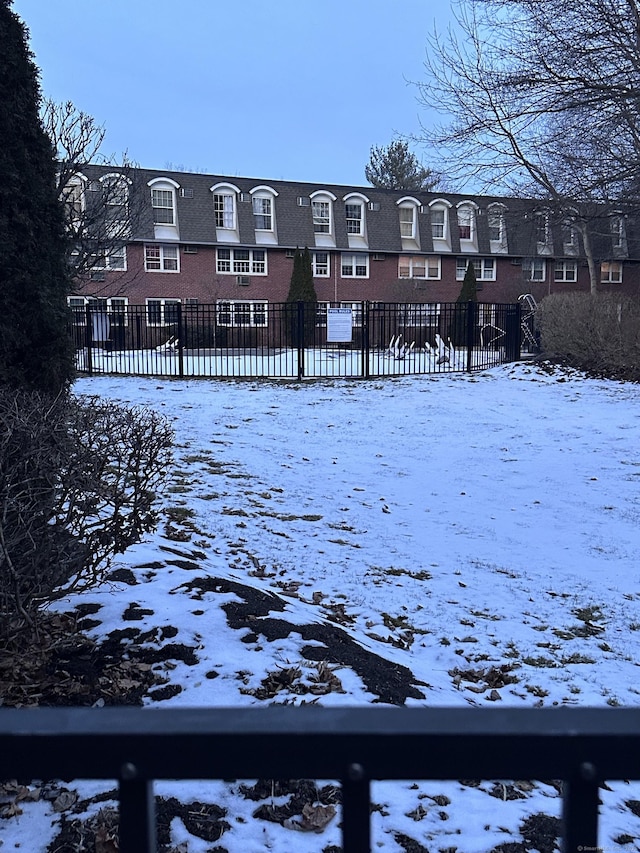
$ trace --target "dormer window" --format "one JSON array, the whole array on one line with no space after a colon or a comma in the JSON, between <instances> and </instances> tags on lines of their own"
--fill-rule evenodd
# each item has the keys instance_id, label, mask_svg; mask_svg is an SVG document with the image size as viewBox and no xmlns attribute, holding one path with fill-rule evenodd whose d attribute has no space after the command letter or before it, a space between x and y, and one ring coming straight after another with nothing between
<instances>
[{"instance_id":1,"label":"dormer window","mask_svg":"<svg viewBox=\"0 0 640 853\"><path fill-rule=\"evenodd\" d=\"M329 201L316 200L312 202L312 209L314 233L331 233L331 206Z\"/></svg>"},{"instance_id":2,"label":"dormer window","mask_svg":"<svg viewBox=\"0 0 640 853\"><path fill-rule=\"evenodd\" d=\"M506 208L503 204L498 203L489 205L487 211L487 220L490 248L492 252L504 252L508 251L505 215Z\"/></svg>"},{"instance_id":3,"label":"dormer window","mask_svg":"<svg viewBox=\"0 0 640 853\"><path fill-rule=\"evenodd\" d=\"M477 206L474 202L468 201L460 203L457 207L457 216L458 232L461 248L465 251L477 251L477 239L476 218Z\"/></svg>"},{"instance_id":4,"label":"dormer window","mask_svg":"<svg viewBox=\"0 0 640 853\"><path fill-rule=\"evenodd\" d=\"M214 194L213 198L214 206L214 219L216 228L227 229L235 229L235 195L229 192L219 192Z\"/></svg>"},{"instance_id":5,"label":"dormer window","mask_svg":"<svg viewBox=\"0 0 640 853\"><path fill-rule=\"evenodd\" d=\"M176 203L176 192L179 188L179 184L167 177L154 179L147 184L151 189L151 199L155 238L158 240L179 239Z\"/></svg>"},{"instance_id":6,"label":"dormer window","mask_svg":"<svg viewBox=\"0 0 640 853\"><path fill-rule=\"evenodd\" d=\"M159 189L152 189L152 197L153 219L154 224L169 224L173 225L175 221L174 210L174 195L171 190Z\"/></svg>"},{"instance_id":7,"label":"dormer window","mask_svg":"<svg viewBox=\"0 0 640 853\"><path fill-rule=\"evenodd\" d=\"M63 189L61 194L65 209L65 213L69 222L74 223L78 223L85 209L85 189L86 177L79 175L75 175Z\"/></svg>"},{"instance_id":8,"label":"dormer window","mask_svg":"<svg viewBox=\"0 0 640 853\"><path fill-rule=\"evenodd\" d=\"M624 219L621 215L616 215L611 217L610 223L614 249L624 249L625 235Z\"/></svg>"},{"instance_id":9,"label":"dormer window","mask_svg":"<svg viewBox=\"0 0 640 853\"><path fill-rule=\"evenodd\" d=\"M362 203L347 203L345 206L345 211L347 230L347 234L363 235L363 208Z\"/></svg>"},{"instance_id":10,"label":"dormer window","mask_svg":"<svg viewBox=\"0 0 640 853\"><path fill-rule=\"evenodd\" d=\"M541 251L550 247L551 241L550 220L549 213L545 211L542 211L535 213L534 220L535 239L538 246L538 251Z\"/></svg>"},{"instance_id":11,"label":"dormer window","mask_svg":"<svg viewBox=\"0 0 640 853\"><path fill-rule=\"evenodd\" d=\"M408 238L414 238L415 230L415 208L412 206L404 206L399 209L400 229L401 237Z\"/></svg>"},{"instance_id":12,"label":"dormer window","mask_svg":"<svg viewBox=\"0 0 640 853\"><path fill-rule=\"evenodd\" d=\"M473 213L469 207L458 208L458 222L459 236L461 240L471 240L472 232Z\"/></svg>"},{"instance_id":13,"label":"dormer window","mask_svg":"<svg viewBox=\"0 0 640 853\"><path fill-rule=\"evenodd\" d=\"M266 197L254 196L252 202L255 225L255 230L261 230L272 231L272 200Z\"/></svg>"},{"instance_id":14,"label":"dormer window","mask_svg":"<svg viewBox=\"0 0 640 853\"><path fill-rule=\"evenodd\" d=\"M277 192L270 187L262 185L254 188L250 191L256 236L256 242L266 244L275 244L276 238L275 198L277 197Z\"/></svg>"},{"instance_id":15,"label":"dormer window","mask_svg":"<svg viewBox=\"0 0 640 853\"><path fill-rule=\"evenodd\" d=\"M123 237L128 235L128 220L129 180L120 174L112 173L103 176L100 180L102 187L102 200L104 205L107 233L113 237Z\"/></svg>"},{"instance_id":16,"label":"dormer window","mask_svg":"<svg viewBox=\"0 0 640 853\"><path fill-rule=\"evenodd\" d=\"M432 233L433 239L445 239L446 215L444 209L433 209L431 215Z\"/></svg>"}]
</instances>

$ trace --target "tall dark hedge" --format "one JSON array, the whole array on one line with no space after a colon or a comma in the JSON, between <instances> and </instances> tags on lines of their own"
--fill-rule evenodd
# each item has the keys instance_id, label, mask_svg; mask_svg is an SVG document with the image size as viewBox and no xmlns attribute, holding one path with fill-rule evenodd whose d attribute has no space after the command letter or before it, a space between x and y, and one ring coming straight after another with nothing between
<instances>
[{"instance_id":1,"label":"tall dark hedge","mask_svg":"<svg viewBox=\"0 0 640 853\"><path fill-rule=\"evenodd\" d=\"M55 190L55 153L39 119L40 94L37 70L28 47L25 27L11 9L11 0L0 0L0 378L0 386L56 394L67 386L72 376L73 364L71 344L67 331L67 295L69 291L69 281L65 258L65 240L63 211Z\"/></svg>"},{"instance_id":2,"label":"tall dark hedge","mask_svg":"<svg viewBox=\"0 0 640 853\"><path fill-rule=\"evenodd\" d=\"M307 247L303 250L298 249L295 253L292 274L289 291L287 298L287 302L295 302L299 301L311 303L317 302L317 297L314 284L311 257Z\"/></svg>"}]
</instances>

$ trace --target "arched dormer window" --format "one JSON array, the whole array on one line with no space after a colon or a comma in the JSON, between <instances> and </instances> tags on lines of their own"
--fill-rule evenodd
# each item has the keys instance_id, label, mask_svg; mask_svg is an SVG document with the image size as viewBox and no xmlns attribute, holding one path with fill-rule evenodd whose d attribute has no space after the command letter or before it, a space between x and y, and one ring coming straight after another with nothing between
<instances>
[{"instance_id":1,"label":"arched dormer window","mask_svg":"<svg viewBox=\"0 0 640 853\"><path fill-rule=\"evenodd\" d=\"M66 185L62 190L61 194L65 209L65 214L69 222L74 223L78 223L86 207L86 192L88 181L87 177L81 173L77 173L71 177Z\"/></svg>"},{"instance_id":2,"label":"arched dormer window","mask_svg":"<svg viewBox=\"0 0 640 853\"><path fill-rule=\"evenodd\" d=\"M110 236L115 238L120 237L125 238L129 233L129 197L130 179L119 173L108 173L99 178L102 191L101 201L104 206L106 231Z\"/></svg>"},{"instance_id":3,"label":"arched dormer window","mask_svg":"<svg viewBox=\"0 0 640 853\"><path fill-rule=\"evenodd\" d=\"M325 190L318 190L310 195L315 242L316 246L335 246L335 231L333 211L333 205L338 198L332 193Z\"/></svg>"},{"instance_id":4,"label":"arched dormer window","mask_svg":"<svg viewBox=\"0 0 640 853\"><path fill-rule=\"evenodd\" d=\"M403 245L403 248L419 248L418 221L417 215L421 205L418 199L409 196L398 199L397 204L399 212L399 218L400 234Z\"/></svg>"},{"instance_id":5,"label":"arched dormer window","mask_svg":"<svg viewBox=\"0 0 640 853\"><path fill-rule=\"evenodd\" d=\"M431 229L434 246L440 249L451 249L451 241L449 221L449 211L453 205L445 199L439 198L429 203L430 214L431 218Z\"/></svg>"},{"instance_id":6,"label":"arched dormer window","mask_svg":"<svg viewBox=\"0 0 640 853\"><path fill-rule=\"evenodd\" d=\"M256 234L256 242L263 243L276 243L275 200L278 194L273 188L265 185L261 185L250 190L254 220L254 226Z\"/></svg>"},{"instance_id":7,"label":"arched dormer window","mask_svg":"<svg viewBox=\"0 0 640 853\"><path fill-rule=\"evenodd\" d=\"M151 198L155 238L160 239L179 239L176 205L176 192L179 188L179 184L168 177L154 178L148 185L151 190Z\"/></svg>"},{"instance_id":8,"label":"arched dormer window","mask_svg":"<svg viewBox=\"0 0 640 853\"><path fill-rule=\"evenodd\" d=\"M508 251L506 226L506 206L501 203L491 203L487 209L487 220L491 252L504 252Z\"/></svg>"},{"instance_id":9,"label":"arched dormer window","mask_svg":"<svg viewBox=\"0 0 640 853\"><path fill-rule=\"evenodd\" d=\"M610 217L610 225L612 240L612 246L616 257L627 253L627 247L625 221L624 217L621 213L616 213Z\"/></svg>"},{"instance_id":10,"label":"arched dormer window","mask_svg":"<svg viewBox=\"0 0 640 853\"><path fill-rule=\"evenodd\" d=\"M213 195L214 219L218 240L228 240L235 237L236 242L239 238L237 234L238 229L237 222L237 198L240 191L238 187L230 183L218 183L209 188Z\"/></svg>"},{"instance_id":11,"label":"arched dormer window","mask_svg":"<svg viewBox=\"0 0 640 853\"><path fill-rule=\"evenodd\" d=\"M460 241L461 249L465 251L477 251L477 233L476 218L478 207L473 201L462 201L457 206L457 213L458 233Z\"/></svg>"},{"instance_id":12,"label":"arched dormer window","mask_svg":"<svg viewBox=\"0 0 640 853\"><path fill-rule=\"evenodd\" d=\"M345 217L348 243L350 248L368 248L366 222L366 208L369 203L369 198L363 194L354 192L346 195L343 199L345 206Z\"/></svg>"}]
</instances>

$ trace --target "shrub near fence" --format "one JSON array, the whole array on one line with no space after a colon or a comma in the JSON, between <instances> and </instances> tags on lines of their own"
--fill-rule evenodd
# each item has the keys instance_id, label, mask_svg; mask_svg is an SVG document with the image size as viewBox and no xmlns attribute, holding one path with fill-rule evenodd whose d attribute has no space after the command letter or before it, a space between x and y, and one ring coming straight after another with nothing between
<instances>
[{"instance_id":1,"label":"shrub near fence","mask_svg":"<svg viewBox=\"0 0 640 853\"><path fill-rule=\"evenodd\" d=\"M235 376L290 378L345 376L367 377L483 369L520 358L521 332L520 306L511 304L447 303L388 303L358 302L340 306L350 312L350 333L346 339L337 339L331 326L332 316L324 303L269 303L260 301L224 302L183 306L177 302L165 304L163 311L150 313L148 306L119 305L117 309L96 303L71 310L70 325L77 350L77 365L80 372L137 374L141 375L226 377Z\"/></svg>"}]
</instances>

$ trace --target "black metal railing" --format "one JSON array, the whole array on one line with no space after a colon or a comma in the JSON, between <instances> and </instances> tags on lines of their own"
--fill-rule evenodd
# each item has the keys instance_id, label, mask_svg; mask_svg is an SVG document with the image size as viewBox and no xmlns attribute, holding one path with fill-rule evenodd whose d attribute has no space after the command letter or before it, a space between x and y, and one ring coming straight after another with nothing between
<instances>
[{"instance_id":1,"label":"black metal railing","mask_svg":"<svg viewBox=\"0 0 640 853\"><path fill-rule=\"evenodd\" d=\"M128 305L122 300L111 303L97 300L70 310L70 327L77 350L77 365L80 372L170 376L307 378L312 377L370 377L479 370L520 358L522 336L520 304L448 303L380 303L364 301L332 306L325 303L270 303L258 300L220 301L214 304L183 304L177 301L156 300L144 305Z\"/></svg>"},{"instance_id":2,"label":"black metal railing","mask_svg":"<svg viewBox=\"0 0 640 853\"><path fill-rule=\"evenodd\" d=\"M640 709L478 709L301 708L273 707L261 708L151 710L124 708L86 709L0 709L0 778L41 779L113 779L119 782L121 853L151 853L156 850L153 790L154 779L340 779L342 787L341 825L344 853L367 853L371 848L370 819L370 781L375 780L563 780L563 850L567 853L598 849L598 787L607 780L640 779Z\"/></svg>"}]
</instances>

